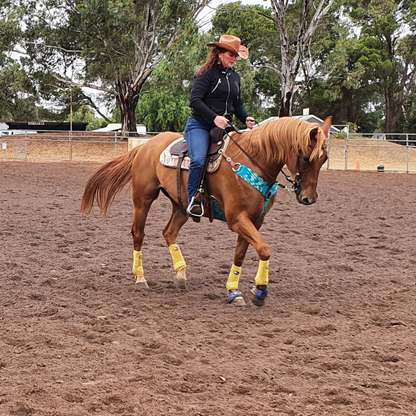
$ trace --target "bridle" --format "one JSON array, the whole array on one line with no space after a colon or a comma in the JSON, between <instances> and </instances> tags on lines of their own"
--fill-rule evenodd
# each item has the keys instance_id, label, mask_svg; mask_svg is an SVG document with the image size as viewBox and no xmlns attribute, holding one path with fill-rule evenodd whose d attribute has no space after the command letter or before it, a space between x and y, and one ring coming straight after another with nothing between
<instances>
[{"instance_id":1,"label":"bridle","mask_svg":"<svg viewBox=\"0 0 416 416\"><path fill-rule=\"evenodd\" d=\"M279 184L278 185L282 187L286 190L290 192L294 192L297 196L300 194L301 190L301 177L299 172L296 173L295 178L296 179L292 179L290 175L286 174L283 170L279 171L283 174L288 182L292 183L292 188L289 188L286 186Z\"/></svg>"}]
</instances>

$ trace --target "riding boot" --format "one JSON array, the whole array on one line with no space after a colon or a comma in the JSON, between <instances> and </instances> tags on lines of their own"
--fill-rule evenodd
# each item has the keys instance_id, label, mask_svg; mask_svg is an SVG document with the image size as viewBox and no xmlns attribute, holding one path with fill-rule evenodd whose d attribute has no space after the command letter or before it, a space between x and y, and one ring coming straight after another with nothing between
<instances>
[{"instance_id":1,"label":"riding boot","mask_svg":"<svg viewBox=\"0 0 416 416\"><path fill-rule=\"evenodd\" d=\"M202 200L202 190L204 179L206 172L208 164L208 154L205 158L202 168L199 171L198 188L189 202L186 212L190 215L195 222L199 222L201 217L204 215L204 210ZM188 174L188 179L190 174L195 175L197 170L195 168L193 172L189 171Z\"/></svg>"}]
</instances>

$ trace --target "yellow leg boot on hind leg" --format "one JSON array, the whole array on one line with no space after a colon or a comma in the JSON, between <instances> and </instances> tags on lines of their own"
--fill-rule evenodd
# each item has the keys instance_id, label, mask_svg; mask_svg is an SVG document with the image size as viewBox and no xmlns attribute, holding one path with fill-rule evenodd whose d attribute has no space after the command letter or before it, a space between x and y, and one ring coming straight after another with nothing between
<instances>
[{"instance_id":1,"label":"yellow leg boot on hind leg","mask_svg":"<svg viewBox=\"0 0 416 416\"><path fill-rule=\"evenodd\" d=\"M132 271L134 275L136 278L136 282L135 282L138 288L147 288L149 287L147 282L144 277L144 274L142 264L142 255L141 251L138 251L134 250L133 253L133 260Z\"/></svg>"},{"instance_id":2,"label":"yellow leg boot on hind leg","mask_svg":"<svg viewBox=\"0 0 416 416\"><path fill-rule=\"evenodd\" d=\"M177 244L172 244L169 246L169 250L173 263L173 268L176 273L173 280L174 284L181 289L185 289L186 285L186 263L183 257L180 249Z\"/></svg>"}]
</instances>

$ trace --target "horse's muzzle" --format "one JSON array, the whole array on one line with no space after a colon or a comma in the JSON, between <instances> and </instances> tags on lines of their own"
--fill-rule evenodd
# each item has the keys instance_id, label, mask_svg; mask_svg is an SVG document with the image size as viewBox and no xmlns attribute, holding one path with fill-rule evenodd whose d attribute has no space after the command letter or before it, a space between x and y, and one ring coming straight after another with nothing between
<instances>
[{"instance_id":1,"label":"horse's muzzle","mask_svg":"<svg viewBox=\"0 0 416 416\"><path fill-rule=\"evenodd\" d=\"M310 205L316 203L318 195L317 194L314 196L310 196L302 195L302 193L297 194L297 198L298 202L304 205Z\"/></svg>"},{"instance_id":2,"label":"horse's muzzle","mask_svg":"<svg viewBox=\"0 0 416 416\"><path fill-rule=\"evenodd\" d=\"M316 200L311 200L310 198L306 197L307 198L302 198L302 202L301 203L305 205L310 205L316 202Z\"/></svg>"}]
</instances>

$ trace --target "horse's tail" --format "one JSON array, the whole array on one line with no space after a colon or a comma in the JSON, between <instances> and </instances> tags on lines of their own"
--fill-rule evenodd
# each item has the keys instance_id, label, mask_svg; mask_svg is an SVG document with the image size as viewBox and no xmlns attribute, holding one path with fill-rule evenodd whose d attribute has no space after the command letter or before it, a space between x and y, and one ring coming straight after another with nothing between
<instances>
[{"instance_id":1,"label":"horse's tail","mask_svg":"<svg viewBox=\"0 0 416 416\"><path fill-rule=\"evenodd\" d=\"M122 190L125 185L131 181L132 175L132 164L135 157L139 151L142 145L138 145L126 153L103 165L90 176L85 186L81 201L80 212L84 214L89 214L95 201L100 210L100 215L104 216L117 194Z\"/></svg>"}]
</instances>

